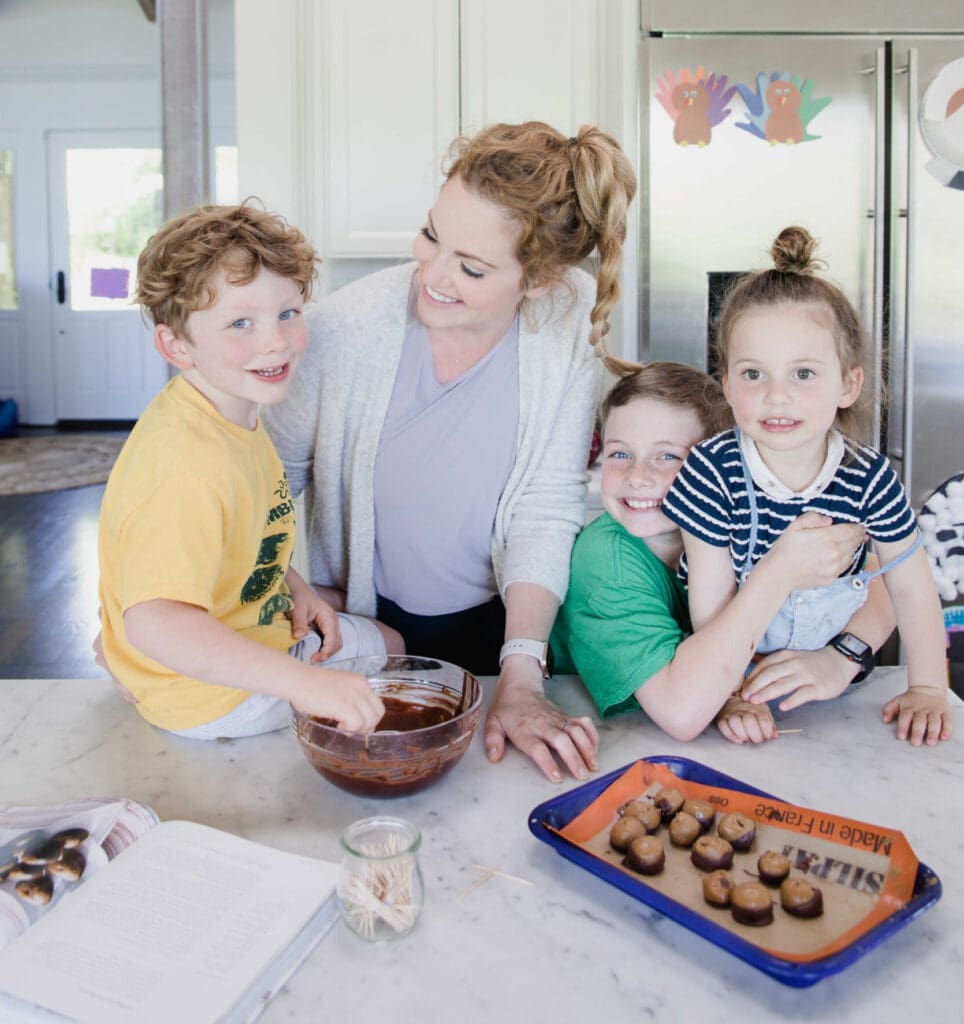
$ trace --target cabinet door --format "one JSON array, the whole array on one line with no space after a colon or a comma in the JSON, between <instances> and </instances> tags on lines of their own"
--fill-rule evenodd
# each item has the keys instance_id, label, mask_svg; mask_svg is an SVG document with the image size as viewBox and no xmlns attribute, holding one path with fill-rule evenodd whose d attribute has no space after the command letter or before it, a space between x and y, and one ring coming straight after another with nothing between
<instances>
[{"instance_id":1,"label":"cabinet door","mask_svg":"<svg viewBox=\"0 0 964 1024\"><path fill-rule=\"evenodd\" d=\"M599 17L597 0L461 0L461 131L469 134L492 122L544 121L568 135L574 135L580 124L599 122Z\"/></svg>"},{"instance_id":2,"label":"cabinet door","mask_svg":"<svg viewBox=\"0 0 964 1024\"><path fill-rule=\"evenodd\" d=\"M458 0L407 0L403 3L386 3L382 0L323 0L320 32L322 89L322 129L318 134L317 165L324 169L323 225L326 235L325 253L330 256L406 256L441 183L440 167L448 146L459 130L458 35Z\"/></svg>"}]
</instances>

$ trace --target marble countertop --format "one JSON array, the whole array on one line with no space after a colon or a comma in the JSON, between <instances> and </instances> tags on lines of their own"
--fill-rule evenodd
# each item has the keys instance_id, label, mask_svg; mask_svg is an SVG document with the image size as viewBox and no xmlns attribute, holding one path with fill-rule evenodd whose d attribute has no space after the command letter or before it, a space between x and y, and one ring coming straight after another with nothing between
<instances>
[{"instance_id":1,"label":"marble countertop","mask_svg":"<svg viewBox=\"0 0 964 1024\"><path fill-rule=\"evenodd\" d=\"M422 831L426 901L416 930L400 942L373 947L339 923L265 1010L263 1021L366 1020L575 1022L584 1020L724 1023L767 1021L959 1021L964 997L964 750L959 737L930 750L898 743L878 715L883 702L904 687L901 669L881 669L834 703L803 707L784 724L800 731L758 748L733 746L712 730L688 745L670 740L640 714L601 723L601 773L609 772L640 757L672 753L698 761L789 801L902 830L918 856L940 876L945 891L937 904L846 970L805 990L788 988L572 864L528 833L528 812L576 783L554 786L513 749L497 767L486 763L480 729L461 763L435 787L407 798L379 802L336 790L313 772L288 732L229 742L204 743L171 737L149 727L101 681L0 681L0 804L50 803L96 795L127 796L151 805L163 819L191 819L295 852L338 861L338 836L352 820L383 811L408 818ZM551 695L571 714L590 713L590 702L577 679L563 677L549 683ZM527 879L529 886L496 876L466 893L479 876L477 863ZM964 705L953 697L958 730L964 732Z\"/></svg>"}]
</instances>

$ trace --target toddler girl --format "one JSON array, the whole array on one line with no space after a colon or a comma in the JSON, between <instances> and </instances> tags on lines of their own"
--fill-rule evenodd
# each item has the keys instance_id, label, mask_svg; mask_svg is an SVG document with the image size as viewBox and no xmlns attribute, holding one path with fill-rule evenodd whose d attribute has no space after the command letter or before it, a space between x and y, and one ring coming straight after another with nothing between
<instances>
[{"instance_id":1,"label":"toddler girl","mask_svg":"<svg viewBox=\"0 0 964 1024\"><path fill-rule=\"evenodd\" d=\"M862 641L841 631L866 598L868 583L882 572L908 656L908 689L883 707L884 722L897 721L897 738L932 745L951 736L941 608L913 514L899 481L883 455L858 442L870 395L864 384L865 343L855 311L840 289L813 274L815 241L802 227L782 230L770 251L776 268L745 277L726 300L718 326L718 351L723 387L737 426L694 447L665 499L662 512L683 530L690 613L696 631L716 617L791 521L807 509L821 512L839 522L861 523L872 539L882 568L867 571L865 542L859 546L846 573L829 586L792 593L761 639L756 651L815 650L831 644L857 658ZM745 683L742 695L769 717L763 701L775 691ZM725 735L728 710L724 708L721 730Z\"/></svg>"}]
</instances>

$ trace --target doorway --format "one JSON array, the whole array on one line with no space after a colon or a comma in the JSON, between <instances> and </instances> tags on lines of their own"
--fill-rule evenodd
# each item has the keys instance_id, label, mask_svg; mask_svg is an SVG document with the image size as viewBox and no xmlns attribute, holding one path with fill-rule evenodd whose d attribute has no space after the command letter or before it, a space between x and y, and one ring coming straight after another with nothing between
<instances>
[{"instance_id":1,"label":"doorway","mask_svg":"<svg viewBox=\"0 0 964 1024\"><path fill-rule=\"evenodd\" d=\"M136 285L136 256L162 222L161 146L157 132L121 131L99 132L51 132L47 134L48 176L55 409L57 422L135 420L168 378L167 365L153 348L152 330L130 298Z\"/></svg>"}]
</instances>

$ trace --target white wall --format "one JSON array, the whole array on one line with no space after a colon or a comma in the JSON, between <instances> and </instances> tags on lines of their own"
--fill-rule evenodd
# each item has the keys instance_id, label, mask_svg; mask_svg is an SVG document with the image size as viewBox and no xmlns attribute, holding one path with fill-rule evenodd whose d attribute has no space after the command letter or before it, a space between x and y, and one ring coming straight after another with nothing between
<instances>
[{"instance_id":1,"label":"white wall","mask_svg":"<svg viewBox=\"0 0 964 1024\"><path fill-rule=\"evenodd\" d=\"M0 6L0 146L15 149L14 208L17 280L20 307L16 314L0 313L0 389L18 399L21 422L39 424L55 421L50 313L52 271L48 254L46 138L49 131L88 131L125 129L160 130L161 107L158 28L147 20L136 0L84 0L83 4L58 0L5 0ZM212 133L233 139L234 124L233 43L233 0L208 0L208 46L210 78L210 121Z\"/></svg>"}]
</instances>

